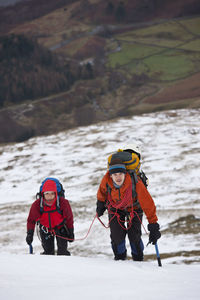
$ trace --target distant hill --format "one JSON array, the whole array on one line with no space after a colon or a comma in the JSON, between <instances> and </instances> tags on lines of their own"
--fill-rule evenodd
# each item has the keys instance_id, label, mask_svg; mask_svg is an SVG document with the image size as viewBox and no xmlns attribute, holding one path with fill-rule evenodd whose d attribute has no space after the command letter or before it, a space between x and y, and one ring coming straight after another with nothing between
<instances>
[{"instance_id":1,"label":"distant hill","mask_svg":"<svg viewBox=\"0 0 200 300\"><path fill-rule=\"evenodd\" d=\"M87 70L87 65L83 66L80 66L76 63L64 62L59 60L58 56L43 46L38 44L36 40L27 37L23 35L18 35L12 34L0 38L0 75L2 79L0 83L0 107L5 107L14 104L18 104L28 99L31 100L69 90L72 85L78 80L91 78L90 74Z\"/></svg>"},{"instance_id":2,"label":"distant hill","mask_svg":"<svg viewBox=\"0 0 200 300\"><path fill-rule=\"evenodd\" d=\"M135 1L65 0L58 1L50 0L31 0L20 2L13 6L0 7L0 102L1 106L0 115L0 142L22 141L32 136L50 134L80 125L84 125L123 116L173 108L190 107L200 107L200 89L199 85L200 75L200 2L195 0L169 1L147 0ZM32 50L25 47L23 43L32 45Z\"/></svg>"}]
</instances>

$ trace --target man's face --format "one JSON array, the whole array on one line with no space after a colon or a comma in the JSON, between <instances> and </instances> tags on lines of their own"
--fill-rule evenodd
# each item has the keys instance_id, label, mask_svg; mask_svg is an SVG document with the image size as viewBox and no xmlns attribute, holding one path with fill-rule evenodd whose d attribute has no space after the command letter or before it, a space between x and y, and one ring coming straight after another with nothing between
<instances>
[{"instance_id":1,"label":"man's face","mask_svg":"<svg viewBox=\"0 0 200 300\"><path fill-rule=\"evenodd\" d=\"M121 186L123 183L125 179L125 174L123 173L115 173L111 175L111 177L114 183L118 185L119 186Z\"/></svg>"}]
</instances>

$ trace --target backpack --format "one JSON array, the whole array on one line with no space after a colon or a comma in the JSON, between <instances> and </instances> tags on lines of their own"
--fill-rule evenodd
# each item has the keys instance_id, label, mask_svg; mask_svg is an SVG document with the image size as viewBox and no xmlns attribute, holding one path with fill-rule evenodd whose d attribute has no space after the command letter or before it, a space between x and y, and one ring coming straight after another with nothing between
<instances>
[{"instance_id":1,"label":"backpack","mask_svg":"<svg viewBox=\"0 0 200 300\"><path fill-rule=\"evenodd\" d=\"M51 177L47 177L42 183L40 187L39 191L36 195L36 199L40 199L40 213L43 213L44 209L43 211L43 206L42 191L44 183L48 180L51 180L55 182L56 183L57 191L57 196L58 194L56 205L58 211L60 211L60 203L59 198L61 197L65 198L65 190L64 190L62 185L58 179Z\"/></svg>"},{"instance_id":2,"label":"backpack","mask_svg":"<svg viewBox=\"0 0 200 300\"><path fill-rule=\"evenodd\" d=\"M112 160L117 159L118 159L122 160L125 165L126 169L131 176L134 180L134 182L137 182L136 176L137 177L138 175L147 189L148 183L148 179L143 171L140 170L140 166L141 166L140 160L137 154L124 151L120 149L118 151L112 154L108 157L108 169ZM137 176L133 175L136 174Z\"/></svg>"},{"instance_id":3,"label":"backpack","mask_svg":"<svg viewBox=\"0 0 200 300\"><path fill-rule=\"evenodd\" d=\"M118 159L122 160L126 167L127 171L135 171L138 176L139 172L140 166L140 161L138 155L134 153L131 153L123 151L119 149L118 152L116 152L108 157L108 168L112 160L117 159Z\"/></svg>"}]
</instances>

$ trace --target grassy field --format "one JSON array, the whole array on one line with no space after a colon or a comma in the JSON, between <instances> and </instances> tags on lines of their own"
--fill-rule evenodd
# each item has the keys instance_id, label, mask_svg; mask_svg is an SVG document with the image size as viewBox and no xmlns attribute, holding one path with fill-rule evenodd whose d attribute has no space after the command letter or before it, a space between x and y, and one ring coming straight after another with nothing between
<instances>
[{"instance_id":1,"label":"grassy field","mask_svg":"<svg viewBox=\"0 0 200 300\"><path fill-rule=\"evenodd\" d=\"M40 17L16 26L10 33L23 34L37 39L38 43L48 48L58 57L59 61L65 64L71 62L72 70L80 75L80 79L68 91L43 97L39 96L32 105L32 111L24 114L19 123L26 132L30 128L35 135L48 134L76 126L80 126L123 116L140 114L162 110L191 107L196 108L200 106L200 16L187 18L156 20L146 23L137 23L129 24L106 22L98 23L87 13L83 18L80 13L83 9L80 2L76 1ZM39 122L34 122L38 117L38 111L48 117L42 129ZM6 120L10 128L7 113L0 118ZM13 112L14 124L15 128L15 113ZM8 115L12 115L9 110ZM18 136L14 139L18 141Z\"/></svg>"},{"instance_id":2,"label":"grassy field","mask_svg":"<svg viewBox=\"0 0 200 300\"><path fill-rule=\"evenodd\" d=\"M173 81L181 79L200 71L200 17L196 18L180 21L170 21L140 29L134 30L115 36L118 46L117 50L112 52L108 56L107 65L111 68L116 68L125 69L132 74L139 74L143 73L153 80L160 81Z\"/></svg>"}]
</instances>

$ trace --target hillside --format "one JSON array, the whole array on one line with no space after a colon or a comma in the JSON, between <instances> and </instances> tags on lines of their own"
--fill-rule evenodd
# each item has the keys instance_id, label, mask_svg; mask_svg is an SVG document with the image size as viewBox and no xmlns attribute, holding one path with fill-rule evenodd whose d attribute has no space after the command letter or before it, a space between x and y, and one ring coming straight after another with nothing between
<instances>
[{"instance_id":1,"label":"hillside","mask_svg":"<svg viewBox=\"0 0 200 300\"><path fill-rule=\"evenodd\" d=\"M32 138L25 142L0 146L0 226L1 230L0 241L0 300L27 300L44 299L50 300L70 298L74 300L113 299L136 298L141 299L178 300L199 299L200 245L200 237L199 233L200 219L199 179L200 175L199 163L200 157L200 109L182 109L128 117L73 129L52 136ZM162 267L158 267L154 245L147 245L148 236L144 230L149 222L143 216L142 238L144 242L144 262L133 262L131 258L131 249L127 238L126 242L128 259L124 261L114 261L110 241L109 229L104 228L97 219L94 220L96 205L96 193L101 180L106 171L108 155L130 141L138 143L142 150L142 168L149 179L149 190L156 204L158 217L162 235L158 242ZM69 244L70 256L49 256L39 255L42 251L41 243L35 229L33 244L34 255L29 255L29 248L25 241L26 233L26 222L29 210L41 183L48 176L56 177L62 182L67 198L70 202L74 215L75 241ZM107 226L108 216L106 211L101 219Z\"/></svg>"},{"instance_id":2,"label":"hillside","mask_svg":"<svg viewBox=\"0 0 200 300\"><path fill-rule=\"evenodd\" d=\"M200 72L200 16L200 6L199 1L192 0L178 1L128 1L100 1L96 0L74 1L58 1L21 1L12 7L0 8L0 25L2 36L17 35L22 35L36 40L38 44L50 51L60 62L63 66L71 64L77 71L77 78L70 87L62 88L58 91L49 91L46 95L36 93L35 97L21 98L14 93L10 102L2 99L5 104L0 111L0 142L22 141L32 136L51 134L65 129L111 119L121 116L133 115L165 109L191 107L196 108L200 106L200 90L199 86ZM25 86L28 79L36 91L39 87L33 77L24 75L27 79L19 83ZM7 87L2 87L9 94L12 84L17 81L8 75ZM48 76L44 76L39 82L43 82L43 86L51 86ZM16 63L21 65L21 59ZM80 68L85 70L80 74ZM15 102L15 106L10 105Z\"/></svg>"},{"instance_id":3,"label":"hillside","mask_svg":"<svg viewBox=\"0 0 200 300\"><path fill-rule=\"evenodd\" d=\"M200 219L199 183L200 173L199 165L200 155L200 109L185 109L152 113L108 121L64 131L56 135L33 138L24 142L0 146L0 226L1 230L0 241L0 254L19 254L28 253L29 249L25 243L26 227L26 221L29 209L36 196L42 181L47 177L56 177L62 182L67 199L70 201L74 216L76 242L72 243L69 248L73 256L96 258L113 259L110 243L109 230L103 227L95 217L96 201L96 195L101 179L107 170L107 159L109 155L127 143L134 142L140 144L142 151L142 168L149 179L149 190L157 206L157 213L161 230L162 236L158 243L163 265L172 264L191 264L200 263L200 237L199 233ZM144 215L143 220L144 229L142 229L145 248L144 252L145 262L157 263L155 259L155 248L149 244L147 248L148 236L145 229L148 223L147 219ZM39 254L42 250L40 241L35 230L33 246L35 253ZM107 212L100 219L107 225L108 223ZM127 240L127 254L129 260L131 256L130 245ZM94 223L86 239L86 236L93 219Z\"/></svg>"}]
</instances>

